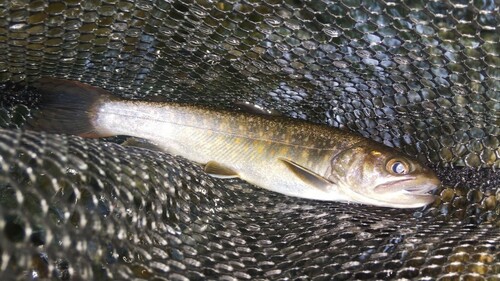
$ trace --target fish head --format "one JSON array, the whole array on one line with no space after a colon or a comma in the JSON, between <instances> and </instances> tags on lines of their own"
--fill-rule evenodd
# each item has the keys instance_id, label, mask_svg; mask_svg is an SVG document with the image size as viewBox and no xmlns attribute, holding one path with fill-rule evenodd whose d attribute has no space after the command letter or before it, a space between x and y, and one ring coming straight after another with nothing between
<instances>
[{"instance_id":1,"label":"fish head","mask_svg":"<svg viewBox=\"0 0 500 281\"><path fill-rule=\"evenodd\" d=\"M360 144L345 150L332 158L332 167L329 178L332 182L336 182L341 192L351 201L378 206L401 208L415 208L424 206L433 202L436 197L429 193L441 183L433 171L423 165L418 161L401 153L394 149L375 143L370 142L366 144Z\"/></svg>"}]
</instances>

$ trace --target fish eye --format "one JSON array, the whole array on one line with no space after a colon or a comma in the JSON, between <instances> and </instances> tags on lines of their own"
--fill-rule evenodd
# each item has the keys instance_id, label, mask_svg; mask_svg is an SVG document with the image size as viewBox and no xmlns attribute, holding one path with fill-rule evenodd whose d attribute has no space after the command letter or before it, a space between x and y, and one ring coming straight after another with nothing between
<instances>
[{"instance_id":1,"label":"fish eye","mask_svg":"<svg viewBox=\"0 0 500 281\"><path fill-rule=\"evenodd\" d=\"M387 170L394 174L399 175L403 175L408 173L409 171L409 166L406 162L399 160L392 160L387 163Z\"/></svg>"}]
</instances>

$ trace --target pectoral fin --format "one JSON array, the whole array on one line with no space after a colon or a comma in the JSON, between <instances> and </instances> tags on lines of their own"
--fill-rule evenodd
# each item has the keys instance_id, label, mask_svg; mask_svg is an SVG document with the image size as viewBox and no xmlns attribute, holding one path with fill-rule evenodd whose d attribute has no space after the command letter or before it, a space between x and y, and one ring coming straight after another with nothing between
<instances>
[{"instance_id":1,"label":"pectoral fin","mask_svg":"<svg viewBox=\"0 0 500 281\"><path fill-rule=\"evenodd\" d=\"M294 162L284 158L278 158L283 163L298 177L304 182L313 186L323 191L327 191L333 183L325 178L310 170Z\"/></svg>"},{"instance_id":2,"label":"pectoral fin","mask_svg":"<svg viewBox=\"0 0 500 281\"><path fill-rule=\"evenodd\" d=\"M209 161L205 166L204 171L214 177L221 178L236 178L240 176L236 172L231 169L220 164L214 161Z\"/></svg>"}]
</instances>

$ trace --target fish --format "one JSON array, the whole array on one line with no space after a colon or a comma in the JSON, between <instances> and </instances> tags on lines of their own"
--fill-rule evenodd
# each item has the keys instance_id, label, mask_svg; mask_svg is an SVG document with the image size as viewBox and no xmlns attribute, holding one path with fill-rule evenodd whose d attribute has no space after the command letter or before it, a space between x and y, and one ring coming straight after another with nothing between
<instances>
[{"instance_id":1,"label":"fish","mask_svg":"<svg viewBox=\"0 0 500 281\"><path fill-rule=\"evenodd\" d=\"M89 138L98 138L123 135L143 139L164 152L180 156L202 165L206 173L219 178L239 178L259 187L289 196L315 200L365 204L373 206L397 208L416 208L426 206L434 201L436 197L432 193L441 183L433 171L415 159L395 149L363 137L356 133L328 126L280 116L261 114L253 114L243 111L224 110L198 105L169 102L159 102L122 99L103 89L76 81L45 77L34 82L32 86L39 91L39 109L29 123L29 129L61 134L69 134Z\"/></svg>"}]
</instances>

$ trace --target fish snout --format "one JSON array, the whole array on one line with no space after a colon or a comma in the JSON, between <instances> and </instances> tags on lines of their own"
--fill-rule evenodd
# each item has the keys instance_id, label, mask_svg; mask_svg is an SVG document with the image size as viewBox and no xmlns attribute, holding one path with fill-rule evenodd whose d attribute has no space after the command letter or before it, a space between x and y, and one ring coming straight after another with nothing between
<instances>
[{"instance_id":1,"label":"fish snout","mask_svg":"<svg viewBox=\"0 0 500 281\"><path fill-rule=\"evenodd\" d=\"M434 174L431 170L428 174L418 177L414 180L413 185L406 188L404 188L404 191L411 194L417 194L421 195L428 194L437 188L441 183L439 179Z\"/></svg>"},{"instance_id":2,"label":"fish snout","mask_svg":"<svg viewBox=\"0 0 500 281\"><path fill-rule=\"evenodd\" d=\"M375 196L387 202L389 206L396 207L409 208L420 207L431 203L435 200L435 196L431 193L440 185L439 179L433 174L423 174L416 176L410 176L391 181L377 186L374 190L376 195Z\"/></svg>"},{"instance_id":3,"label":"fish snout","mask_svg":"<svg viewBox=\"0 0 500 281\"><path fill-rule=\"evenodd\" d=\"M414 194L418 194L422 195L427 194L436 189L437 187L437 185L431 184L428 184L424 185L416 186L404 189L405 192L407 193Z\"/></svg>"}]
</instances>

